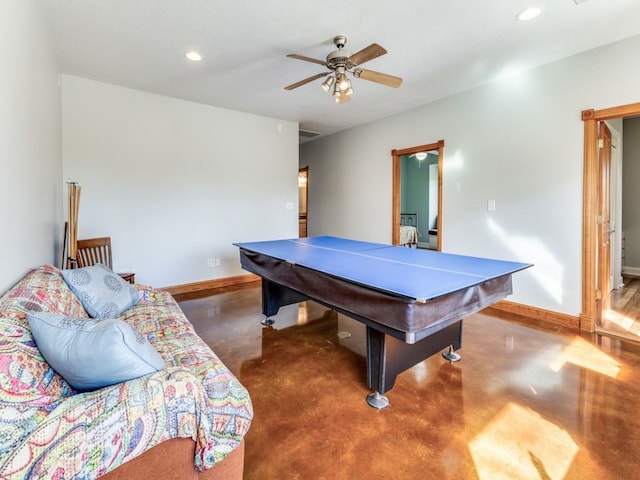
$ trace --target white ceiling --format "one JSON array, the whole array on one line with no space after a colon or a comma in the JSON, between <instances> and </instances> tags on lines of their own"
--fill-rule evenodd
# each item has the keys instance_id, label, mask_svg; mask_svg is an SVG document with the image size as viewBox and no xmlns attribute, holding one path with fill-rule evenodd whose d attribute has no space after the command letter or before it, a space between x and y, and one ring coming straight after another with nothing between
<instances>
[{"instance_id":1,"label":"white ceiling","mask_svg":"<svg viewBox=\"0 0 640 480\"><path fill-rule=\"evenodd\" d=\"M493 80L506 73L527 69L640 33L640 0L250 0L36 0L51 30L52 39L62 72L164 95L270 117L299 122L301 129L327 134L386 117ZM361 79L353 79L354 94L349 104L337 105L320 87L321 79L288 92L283 87L325 70L324 66L285 57L290 52L322 60L335 48L331 39L341 33L348 37L346 49L354 53L374 42L383 46L389 53L362 65L368 69L405 78L398 90ZM516 13L532 4L544 7L543 15L530 22L517 22ZM199 64L184 59L184 53L195 48L205 57Z\"/></svg>"}]
</instances>

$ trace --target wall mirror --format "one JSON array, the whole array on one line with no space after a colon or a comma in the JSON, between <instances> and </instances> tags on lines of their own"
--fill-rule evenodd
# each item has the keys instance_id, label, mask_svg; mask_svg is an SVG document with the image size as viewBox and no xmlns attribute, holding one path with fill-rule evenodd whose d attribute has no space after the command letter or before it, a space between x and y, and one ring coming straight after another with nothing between
<instances>
[{"instance_id":1,"label":"wall mirror","mask_svg":"<svg viewBox=\"0 0 640 480\"><path fill-rule=\"evenodd\" d=\"M442 168L444 140L440 140L436 143L396 150L392 150L393 168L393 187L392 244L414 248L432 249L440 251L442 247Z\"/></svg>"}]
</instances>

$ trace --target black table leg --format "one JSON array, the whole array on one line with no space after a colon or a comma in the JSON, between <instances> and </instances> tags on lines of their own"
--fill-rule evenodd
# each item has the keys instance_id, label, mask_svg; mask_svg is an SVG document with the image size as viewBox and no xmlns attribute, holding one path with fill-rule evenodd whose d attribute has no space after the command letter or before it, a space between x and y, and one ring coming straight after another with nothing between
<instances>
[{"instance_id":1,"label":"black table leg","mask_svg":"<svg viewBox=\"0 0 640 480\"><path fill-rule=\"evenodd\" d=\"M265 318L262 323L269 326L275 322L269 317L277 314L280 307L304 301L308 299L308 297L296 291L289 288L262 278L262 312Z\"/></svg>"},{"instance_id":2,"label":"black table leg","mask_svg":"<svg viewBox=\"0 0 640 480\"><path fill-rule=\"evenodd\" d=\"M367 326L367 386L375 391L367 397L368 404L376 408L385 408L389 403L384 394L393 387L398 374L450 346L454 349L459 349L461 345L462 331L462 319L414 344L409 344Z\"/></svg>"}]
</instances>

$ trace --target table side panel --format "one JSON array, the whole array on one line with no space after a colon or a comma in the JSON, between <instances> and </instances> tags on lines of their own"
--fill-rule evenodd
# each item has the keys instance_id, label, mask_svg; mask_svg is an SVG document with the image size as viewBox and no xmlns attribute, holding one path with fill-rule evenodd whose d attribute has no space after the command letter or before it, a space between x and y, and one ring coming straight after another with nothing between
<instances>
[{"instance_id":1,"label":"table side panel","mask_svg":"<svg viewBox=\"0 0 640 480\"><path fill-rule=\"evenodd\" d=\"M507 275L422 303L417 303L414 299L390 294L349 282L308 268L255 252L240 249L241 264L243 268L264 278L299 292L324 304L338 308L348 315L351 313L355 318L362 317L390 328L394 331L393 335L407 343L414 343L454 323L463 317L488 306L512 293L511 276Z\"/></svg>"}]
</instances>

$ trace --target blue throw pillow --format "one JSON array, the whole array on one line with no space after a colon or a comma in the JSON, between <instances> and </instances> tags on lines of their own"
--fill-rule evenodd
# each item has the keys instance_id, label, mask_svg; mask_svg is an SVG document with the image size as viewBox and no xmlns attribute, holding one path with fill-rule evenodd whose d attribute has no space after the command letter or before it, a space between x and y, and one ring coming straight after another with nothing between
<instances>
[{"instance_id":1,"label":"blue throw pillow","mask_svg":"<svg viewBox=\"0 0 640 480\"><path fill-rule=\"evenodd\" d=\"M92 266L75 269L66 269L61 271L64 279L74 293L79 299L91 317L96 318L115 318L139 302L140 294L136 288L104 265L98 263Z\"/></svg>"},{"instance_id":2,"label":"blue throw pillow","mask_svg":"<svg viewBox=\"0 0 640 480\"><path fill-rule=\"evenodd\" d=\"M58 314L43 312L31 312L27 315L35 342L46 361L55 370L76 390L87 391L119 383L162 370L166 368L165 362L143 335L137 333L126 323L118 319L100 319L69 317Z\"/></svg>"}]
</instances>

